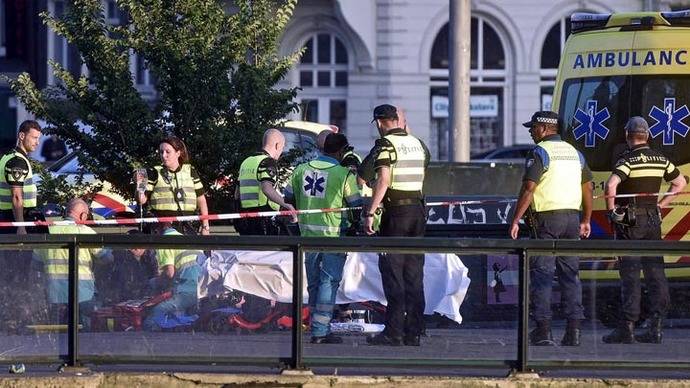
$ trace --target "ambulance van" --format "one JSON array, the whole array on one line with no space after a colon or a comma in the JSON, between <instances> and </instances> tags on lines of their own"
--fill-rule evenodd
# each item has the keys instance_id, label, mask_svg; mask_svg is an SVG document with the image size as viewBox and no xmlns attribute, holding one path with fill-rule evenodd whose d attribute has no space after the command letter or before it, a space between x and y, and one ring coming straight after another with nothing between
<instances>
[{"instance_id":1,"label":"ambulance van","mask_svg":"<svg viewBox=\"0 0 690 388\"><path fill-rule=\"evenodd\" d=\"M604 14L574 14L571 18L571 34L564 47L553 97L553 110L560 114L562 121L562 137L583 153L594 174L594 195L602 195L605 183L617 158L625 148L624 124L631 116L642 116L648 121L650 128L650 145L670 158L686 176L690 175L690 37L690 10L686 11ZM619 292L606 292L605 286L618 287L618 273L615 259L583 260L581 265L583 284L589 282L591 292L596 292L598 317L614 314ZM665 257L671 287L673 316L690 316L690 251L687 257ZM678 196L670 208L662 210L662 233L665 240L690 240L690 196ZM597 199L594 204L593 235L598 238L611 238L612 232L605 215L604 199ZM663 184L662 192L669 187Z\"/></svg>"}]
</instances>

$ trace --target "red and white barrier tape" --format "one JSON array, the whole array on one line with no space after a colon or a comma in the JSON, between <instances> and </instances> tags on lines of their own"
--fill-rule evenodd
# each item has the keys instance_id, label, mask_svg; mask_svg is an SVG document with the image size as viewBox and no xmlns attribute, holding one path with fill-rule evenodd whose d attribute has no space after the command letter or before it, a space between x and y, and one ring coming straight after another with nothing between
<instances>
[{"instance_id":1,"label":"red and white barrier tape","mask_svg":"<svg viewBox=\"0 0 690 388\"><path fill-rule=\"evenodd\" d=\"M245 218L284 216L337 212L341 212L355 210L361 210L363 207L345 207L341 208L331 208L319 209L297 210L293 211L289 210L232 213L222 214L178 216L162 217L129 218L77 221L71 220L45 221L5 222L0 222L0 227L6 227L68 225L82 224L87 225L131 225L143 223L184 222L208 220L225 220ZM515 199L508 199L504 200L483 200L432 202L425 205L429 206L441 206L470 205L488 203L506 203L515 202Z\"/></svg>"},{"instance_id":2,"label":"red and white barrier tape","mask_svg":"<svg viewBox=\"0 0 690 388\"><path fill-rule=\"evenodd\" d=\"M298 210L293 211L289 210L232 213L222 214L178 216L162 217L126 218L78 221L68 220L50 221L0 222L0 227L22 227L37 226L70 225L80 224L89 225L131 225L143 223L186 222L207 220L211 221L216 220L226 220L248 218L283 216L340 212L355 210L361 210L363 207L345 207L341 208L330 208L320 209ZM425 206L445 206L474 205L492 203L514 203L518 199L498 199L494 200L477 200L455 201L427 202ZM658 193L620 194L615 196L617 198L623 198L644 197L666 195L664 196L674 196L690 194L690 192L684 192L672 193L660 192ZM614 196L599 195L594 197L594 199L605 198L609 198Z\"/></svg>"}]
</instances>

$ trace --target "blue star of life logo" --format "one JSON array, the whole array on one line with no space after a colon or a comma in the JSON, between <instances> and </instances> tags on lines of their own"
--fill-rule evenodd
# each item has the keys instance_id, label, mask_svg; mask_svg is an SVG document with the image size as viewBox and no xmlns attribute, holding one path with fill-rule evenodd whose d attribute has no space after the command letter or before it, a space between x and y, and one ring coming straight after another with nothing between
<instances>
[{"instance_id":1,"label":"blue star of life logo","mask_svg":"<svg viewBox=\"0 0 690 388\"><path fill-rule=\"evenodd\" d=\"M676 98L664 98L663 110L656 106L653 106L649 113L650 117L657 121L656 123L649 128L652 137L654 138L663 133L663 145L675 145L675 133L685 138L690 128L690 127L681 121L690 115L690 112L686 104L676 110Z\"/></svg>"},{"instance_id":2,"label":"blue star of life logo","mask_svg":"<svg viewBox=\"0 0 690 388\"><path fill-rule=\"evenodd\" d=\"M307 171L304 175L304 181L303 187L305 195L322 198L325 196L325 189L327 177L327 173L322 172L318 171Z\"/></svg>"},{"instance_id":3,"label":"blue star of life logo","mask_svg":"<svg viewBox=\"0 0 690 388\"><path fill-rule=\"evenodd\" d=\"M596 138L598 137L602 140L606 139L609 133L609 129L602 123L611 117L607 107L597 112L597 106L598 104L596 100L588 100L585 107L586 112L579 108L573 117L580 123L572 130L576 141L585 136L585 147L591 148L596 146Z\"/></svg>"}]
</instances>

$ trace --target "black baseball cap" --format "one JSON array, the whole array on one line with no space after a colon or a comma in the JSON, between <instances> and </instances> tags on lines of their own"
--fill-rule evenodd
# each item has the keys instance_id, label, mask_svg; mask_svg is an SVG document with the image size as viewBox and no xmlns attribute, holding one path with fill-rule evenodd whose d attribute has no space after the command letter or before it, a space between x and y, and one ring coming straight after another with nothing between
<instances>
[{"instance_id":1,"label":"black baseball cap","mask_svg":"<svg viewBox=\"0 0 690 388\"><path fill-rule=\"evenodd\" d=\"M373 117L372 122L378 119L393 119L398 120L397 108L395 106L388 104L384 104L376 107L373 112Z\"/></svg>"},{"instance_id":2,"label":"black baseball cap","mask_svg":"<svg viewBox=\"0 0 690 388\"><path fill-rule=\"evenodd\" d=\"M531 128L535 124L540 123L558 125L559 123L559 116L557 113L550 111L536 111L532 116L531 120L522 124L524 127Z\"/></svg>"},{"instance_id":3,"label":"black baseball cap","mask_svg":"<svg viewBox=\"0 0 690 388\"><path fill-rule=\"evenodd\" d=\"M638 116L634 116L629 119L624 128L626 132L631 133L649 133L649 127L647 121L642 117Z\"/></svg>"},{"instance_id":4,"label":"black baseball cap","mask_svg":"<svg viewBox=\"0 0 690 388\"><path fill-rule=\"evenodd\" d=\"M344 134L336 133L330 133L326 138L324 144L324 152L331 154L335 153L341 150L349 145L347 138Z\"/></svg>"}]
</instances>

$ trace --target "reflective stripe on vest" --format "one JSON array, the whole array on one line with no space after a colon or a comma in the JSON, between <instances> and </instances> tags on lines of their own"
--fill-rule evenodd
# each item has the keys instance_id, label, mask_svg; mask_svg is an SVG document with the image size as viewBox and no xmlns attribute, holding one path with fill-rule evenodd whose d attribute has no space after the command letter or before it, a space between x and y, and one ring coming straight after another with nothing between
<instances>
[{"instance_id":1,"label":"reflective stripe on vest","mask_svg":"<svg viewBox=\"0 0 690 388\"><path fill-rule=\"evenodd\" d=\"M269 205L272 209L277 210L281 207L268 199L261 189L261 184L258 178L258 169L261 162L270 156L263 154L251 156L244 160L240 167L239 175L241 208L245 209L250 208L255 208Z\"/></svg>"},{"instance_id":2,"label":"reflective stripe on vest","mask_svg":"<svg viewBox=\"0 0 690 388\"><path fill-rule=\"evenodd\" d=\"M388 135L384 138L389 140L395 149L395 160L392 160L391 171L391 182L389 187L394 190L407 191L422 191L425 173L424 162L425 164L426 155L420 141L415 137L408 135L403 136L399 135Z\"/></svg>"},{"instance_id":3,"label":"reflective stripe on vest","mask_svg":"<svg viewBox=\"0 0 690 388\"><path fill-rule=\"evenodd\" d=\"M194 183L191 172L191 164L184 164L179 171L175 173L167 171L163 166L156 166L155 168L158 173L158 179L153 189L150 200L150 206L153 211L173 211L194 212L197 207L197 197L194 187ZM177 201L175 197L176 189L181 189L184 193L184 200ZM163 179L166 173L169 179Z\"/></svg>"},{"instance_id":4,"label":"reflective stripe on vest","mask_svg":"<svg viewBox=\"0 0 690 388\"><path fill-rule=\"evenodd\" d=\"M36 207L37 201L37 187L33 180L33 175L31 163L27 157L20 152L13 150L0 158L0 210L10 210L13 208L12 203L12 197L11 186L7 183L5 175L5 167L8 161L16 156L24 160L28 166L28 174L23 186L23 208L32 208Z\"/></svg>"},{"instance_id":5,"label":"reflective stripe on vest","mask_svg":"<svg viewBox=\"0 0 690 388\"><path fill-rule=\"evenodd\" d=\"M336 208L352 204L357 204L362 201L358 194L358 188L350 169L325 160L319 159L300 165L296 168L291 181L297 209L302 210L311 209ZM337 212L329 212L314 214L299 214L300 235L305 236L338 237L348 226L347 217L342 216L347 213ZM352 202L346 202L344 197L348 178L352 180L348 193Z\"/></svg>"},{"instance_id":6,"label":"reflective stripe on vest","mask_svg":"<svg viewBox=\"0 0 690 388\"><path fill-rule=\"evenodd\" d=\"M582 163L578 151L572 146L564 141L542 141L538 145L543 151L535 149L537 153L541 152L549 160L543 160L545 169L534 191L532 206L536 212L556 210L580 210L582 195L581 181L582 173Z\"/></svg>"}]
</instances>

